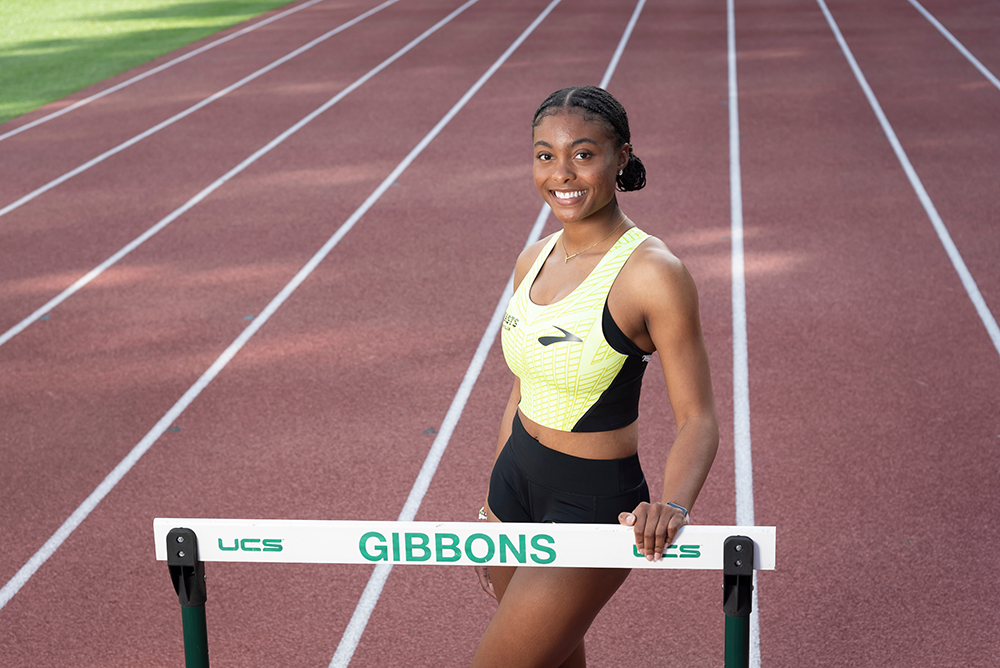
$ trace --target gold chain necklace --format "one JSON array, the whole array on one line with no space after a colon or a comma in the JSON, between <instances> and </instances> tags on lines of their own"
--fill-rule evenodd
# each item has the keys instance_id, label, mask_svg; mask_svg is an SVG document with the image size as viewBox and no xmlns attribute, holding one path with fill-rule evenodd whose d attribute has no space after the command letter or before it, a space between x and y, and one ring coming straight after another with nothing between
<instances>
[{"instance_id":1,"label":"gold chain necklace","mask_svg":"<svg viewBox=\"0 0 1000 668\"><path fill-rule=\"evenodd\" d=\"M567 263L571 259L590 250L607 239L617 231L627 219L626 215L614 229L603 238L585 249L571 255L569 254L564 241L564 235L560 235L560 241L566 256L563 263Z\"/></svg>"}]
</instances>

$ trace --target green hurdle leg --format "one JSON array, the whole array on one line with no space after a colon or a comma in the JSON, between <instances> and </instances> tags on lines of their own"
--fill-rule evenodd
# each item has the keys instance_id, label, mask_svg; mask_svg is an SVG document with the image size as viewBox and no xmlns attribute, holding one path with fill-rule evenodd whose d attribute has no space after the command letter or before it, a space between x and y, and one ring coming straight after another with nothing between
<instances>
[{"instance_id":1,"label":"green hurdle leg","mask_svg":"<svg viewBox=\"0 0 1000 668\"><path fill-rule=\"evenodd\" d=\"M736 617L727 615L725 626L725 668L745 668L749 666L749 617Z\"/></svg>"},{"instance_id":2,"label":"green hurdle leg","mask_svg":"<svg viewBox=\"0 0 1000 668\"><path fill-rule=\"evenodd\" d=\"M743 536L731 536L724 542L724 586L723 609L725 613L725 668L749 668L750 615L752 611L754 544L750 538Z\"/></svg>"},{"instance_id":3,"label":"green hurdle leg","mask_svg":"<svg viewBox=\"0 0 1000 668\"><path fill-rule=\"evenodd\" d=\"M206 594L204 563L198 559L197 536L192 530L184 528L174 528L167 534L167 560L173 585L181 604L185 660L185 668L209 668L209 662L205 608Z\"/></svg>"},{"instance_id":4,"label":"green hurdle leg","mask_svg":"<svg viewBox=\"0 0 1000 668\"><path fill-rule=\"evenodd\" d=\"M182 619L186 668L208 668L209 664L208 658L207 635L207 629L204 605L193 607L182 606Z\"/></svg>"}]
</instances>

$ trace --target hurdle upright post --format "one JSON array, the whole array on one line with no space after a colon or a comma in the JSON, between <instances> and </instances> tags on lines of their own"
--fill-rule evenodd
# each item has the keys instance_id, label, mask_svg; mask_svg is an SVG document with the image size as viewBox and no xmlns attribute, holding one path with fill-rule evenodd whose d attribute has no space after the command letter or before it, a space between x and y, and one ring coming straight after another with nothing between
<instances>
[{"instance_id":1,"label":"hurdle upright post","mask_svg":"<svg viewBox=\"0 0 1000 668\"><path fill-rule=\"evenodd\" d=\"M750 615L752 611L752 601L754 565L754 541L746 536L731 536L725 540L723 551L724 559L723 608L725 615L725 668L749 668Z\"/></svg>"},{"instance_id":2,"label":"hurdle upright post","mask_svg":"<svg viewBox=\"0 0 1000 668\"><path fill-rule=\"evenodd\" d=\"M182 612L183 637L186 668L209 668L209 663L205 609L205 604L207 597L204 564L199 557L196 533L192 530L185 528L174 528L167 533L167 561L172 582L180 603Z\"/></svg>"}]
</instances>

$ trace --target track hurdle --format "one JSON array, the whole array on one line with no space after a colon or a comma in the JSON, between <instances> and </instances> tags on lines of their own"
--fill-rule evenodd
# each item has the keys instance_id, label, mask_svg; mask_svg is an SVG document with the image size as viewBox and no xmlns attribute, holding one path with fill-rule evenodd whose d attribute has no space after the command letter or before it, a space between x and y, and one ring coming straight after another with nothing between
<instances>
[{"instance_id":1,"label":"track hurdle","mask_svg":"<svg viewBox=\"0 0 1000 668\"><path fill-rule=\"evenodd\" d=\"M723 571L723 610L725 614L725 668L749 667L749 620L752 609L753 571L775 569L775 527L687 526L680 530L660 561L648 562L635 547L633 529L619 525L498 523L490 522L417 522L201 519L158 518L153 521L157 560L166 561L181 606L186 668L208 668L205 562L442 565L459 566L580 567L651 569L706 569Z\"/></svg>"}]
</instances>

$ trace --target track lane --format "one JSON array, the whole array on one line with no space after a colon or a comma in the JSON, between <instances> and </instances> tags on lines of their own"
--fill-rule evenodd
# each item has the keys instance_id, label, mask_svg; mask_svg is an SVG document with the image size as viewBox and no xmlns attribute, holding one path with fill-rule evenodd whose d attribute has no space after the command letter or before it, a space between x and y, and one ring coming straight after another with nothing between
<instances>
[{"instance_id":1,"label":"track lane","mask_svg":"<svg viewBox=\"0 0 1000 668\"><path fill-rule=\"evenodd\" d=\"M0 266L0 298L5 304L1 345L47 312L174 219L279 144L304 123L357 88L401 54L389 55L381 42L403 46L457 5L450 2L435 2L401 12L402 21L390 13L381 24L361 29L351 43L321 44L311 56L312 68L331 59L350 62L349 71L316 83L308 65L289 64L280 72L271 72L249 89L224 99L195 116L83 174L26 209L13 212L14 223L0 233L10 254ZM68 245L82 252L72 263L52 259ZM130 190L147 196L130 198L121 195ZM254 105L253 114L245 114L247 104ZM117 184L115 189L106 188L109 181Z\"/></svg>"},{"instance_id":2,"label":"track lane","mask_svg":"<svg viewBox=\"0 0 1000 668\"><path fill-rule=\"evenodd\" d=\"M290 7L281 7L265 12L244 24L231 27L202 40L207 43L193 47L185 53L177 54L188 47L181 48L168 55L167 61L142 72L135 74L116 84L110 86L106 85L113 77L89 87L101 89L84 97L78 92L45 107L46 111L34 111L11 120L10 125L15 127L0 133L0 141L29 130L73 111L85 105L109 95L223 44L307 8L325 0L307 0ZM25 123L20 122L32 116L37 116L32 120ZM75 97L82 97L74 102L70 101ZM133 72L142 67L132 68ZM228 33L220 37L220 33Z\"/></svg>"},{"instance_id":3,"label":"track lane","mask_svg":"<svg viewBox=\"0 0 1000 668\"><path fill-rule=\"evenodd\" d=\"M408 365L412 365L412 359L404 357L388 364L388 368L382 370L377 378L372 379L371 354L356 358L356 346L366 346L381 333L385 332L386 322L383 316L388 312L394 319L391 303L401 302L409 309L413 295L404 290L388 292L388 296L363 278L371 272L370 258L371 238L363 235L348 235L344 243L356 238L364 250L356 255L348 252L344 255L345 263L328 268L329 273L325 280L317 277L316 281L310 281L320 290L316 299L307 299L303 301L306 316L304 320L293 316L290 321L294 329L304 325L305 331L286 332L280 335L276 347L258 357L249 352L237 359L249 359L248 369L253 373L263 369L259 365L264 364L265 375L274 383L273 372L279 368L278 376L286 378L291 384L295 398L291 401L299 407L286 413L293 422L301 418L303 408L307 406L317 407L315 402L318 397L343 397L335 415L330 416L331 424L336 426L347 439L353 438L358 444L358 453L352 454L346 445L341 454L343 459L349 461L353 458L361 457L361 461L365 461L372 442L370 433L370 419L354 418L354 427L349 426L347 419L337 417L342 409L348 416L355 407L373 405L384 406L387 399L391 399L394 384L406 397L415 385L412 372L407 372ZM436 54L425 54L426 61L440 68L442 62L451 62L447 68L459 73L467 71L472 63L481 58L486 36L495 43L501 41L506 26L516 23L527 12L520 5L487 14L487 20L479 19L468 24L474 29L466 31L464 36L457 31L448 38L435 43ZM316 378L318 368L330 368L329 357L318 367L313 359L307 360L304 368L296 367L292 350L298 350L308 357L314 350L324 356L330 353L327 328L320 328L317 340L316 318L322 318L335 331L343 332L343 336L336 339L343 347L338 346L335 353L343 362L335 379L324 377L319 379L323 387L315 392L308 391L315 388L304 387L310 377ZM397 95L406 100L414 100L416 94L421 93L425 99L435 100L432 104L417 105L411 112L411 118L429 113L434 104L444 104L437 98L444 95L441 90L431 91L426 88L425 80L414 76L411 71L405 71L397 78L385 82L384 92ZM308 464L298 474L305 473L309 477L319 474L320 478L311 478L307 489L327 501L316 504L318 516L337 516L329 511L331 480L323 474L331 474L331 463L325 450L327 430L313 431L314 424L310 429L315 437L320 437L318 457L327 462L323 469ZM426 257L435 256L436 240L423 229L416 228L404 219L406 233L414 235L410 258L419 270L433 275L438 268L427 266ZM252 453L233 462L233 450L224 447L218 462L228 473L232 473L245 480L248 476L240 476L239 466L263 467L273 472L272 464L285 459L280 453L273 453L263 458L267 461L256 461ZM253 503L249 506L245 503L246 499L239 499L238 506L243 511L252 510L253 504L260 503L260 508L273 510L285 508L284 515L297 511L301 515L301 499L283 497L286 503L291 501L293 505L289 507L280 504L276 506L269 503L270 499L257 496L254 487ZM33 580L27 587L42 587L42 592L52 585L58 590L61 571L58 562L73 565L77 559L72 555L73 547L69 542L65 549L68 556L64 562L61 551L52 566L57 582L53 583L47 577L42 580ZM146 529L143 518L162 513L162 507L144 511L136 511L133 498L124 511L130 516L135 512L134 530L145 533ZM452 360L453 340L438 340L430 353L434 357ZM328 313L322 307L317 314L317 304L327 304L331 294L336 294L338 303L341 295L348 300L339 307L345 312ZM240 655L246 642L255 642L256 637L245 638L237 629L232 636L234 652L229 652L229 656ZM209 444L199 448L201 456L196 476L200 474L200 466L211 467L214 448ZM26 595L27 591L12 602L11 606L40 604L47 597L43 594L39 597ZM262 411L247 407L238 411L239 415L234 416L237 424L247 426L248 416L262 415ZM73 605L68 605L66 612L70 617L67 621L72 628L79 628L85 615L80 615L78 609L74 615ZM258 436L251 433L246 441L239 441L240 452L256 451L253 445ZM254 657L269 656L269 652L279 652L288 647L279 643L273 646L260 648L262 653L254 653ZM468 283L463 283L453 286L464 299L474 298L476 294L467 294ZM334 468L338 477L349 485L352 478L351 469L342 470ZM203 489L211 495L218 493L225 495L226 491L208 483ZM342 284L346 273L355 270L359 272L357 281L348 281L346 286ZM150 470L153 476L153 487L157 487L158 481L162 468L155 466ZM463 84L457 77L445 77L447 87L456 87ZM210 422L216 422L219 414L217 408L211 406L207 414ZM263 396L265 404L276 408L274 401L283 395L280 391L277 396ZM424 314L417 312L415 321L419 326L429 327ZM400 438L395 437L391 434L381 436L379 442L401 442ZM282 480L291 484L278 494L288 494L288 488L296 489L295 481L286 476ZM217 503L218 499L214 499L206 506L218 510L227 507L225 503ZM347 151L346 155L355 155L361 160L371 157L359 151ZM441 392L419 392L430 400L441 396ZM418 337L417 349L425 349L424 341L433 337ZM455 374L440 375L450 385L454 382ZM30 616L22 609L14 615L15 620ZM177 456L168 449L163 455L170 462ZM185 423L180 436L192 431L191 423ZM367 294L376 297L382 297L382 304L363 297ZM254 468L256 472L249 478L261 480L262 470ZM458 314L465 315L469 310L465 304L460 304ZM350 290L362 290L362 294L351 300ZM452 62L442 57L449 53L459 57ZM168 596L163 602L166 610L173 608ZM306 390L306 397L313 397L303 402L301 395L296 393L301 390ZM148 492L150 480L137 488ZM369 388L374 394L366 395L365 391L359 392L357 388ZM304 141L296 153L308 148L308 141ZM317 147L318 152L325 154L329 146ZM318 638L325 638L325 634L317 630L313 635ZM240 627L252 622L245 620L234 625ZM189 462L175 463L186 470ZM190 513L193 509L188 504L182 512ZM422 63L414 63L415 71L420 71ZM86 535L79 539L84 547L87 543ZM369 109L373 106L370 101L360 107ZM219 472L214 471L211 476L218 481ZM88 523L80 529L85 532L92 525ZM337 390L334 395L330 395L331 384ZM26 637L32 637L29 629L19 629L27 633ZM152 564L150 571L158 570L158 564ZM313 142L324 134L320 133L312 138ZM227 402L227 395L224 391L220 396ZM304 461L293 462L294 466L303 465ZM224 606L220 604L220 614L224 615ZM219 653L225 655L227 650L224 646ZM364 138L364 132L361 136L356 138L360 143ZM352 344L344 337L349 337L357 343ZM343 157L345 151L340 151L335 154ZM78 539L75 535L71 540L74 545ZM459 259L466 261L465 256L455 256ZM284 411L278 410L279 415L287 415ZM361 314L358 310L359 304L364 310ZM352 380L351 374L361 374ZM98 533L108 531L103 526ZM280 428L284 430L289 425L283 424ZM401 185L400 192L404 192L405 185ZM262 425L256 421L255 425L258 429ZM247 387L241 383L237 383L238 387ZM341 493L347 491L341 485ZM411 480L413 474L406 472ZM411 288L420 288L419 283ZM137 612L133 610L128 614L133 615ZM124 485L131 479L126 477ZM81 601L76 605L87 605ZM405 397L399 397L400 404ZM372 516L370 512L361 515ZM112 522L117 528L119 522ZM324 629L327 620L323 618ZM269 331L266 327L261 334ZM366 484L362 481L362 491ZM50 651L60 652L58 648ZM352 323L345 327L343 323ZM128 620L122 620L127 626ZM33 646L29 641L26 646ZM327 661L331 654L326 654ZM98 513L104 512L100 507ZM147 635L153 631L146 630ZM274 441L266 440L273 445ZM155 449L149 454L154 455ZM256 630L251 636L257 635ZM518 29L524 26L522 22ZM192 481L196 486L198 481ZM8 610L1 613L6 615ZM412 306L418 307L419 303Z\"/></svg>"},{"instance_id":4,"label":"track lane","mask_svg":"<svg viewBox=\"0 0 1000 668\"><path fill-rule=\"evenodd\" d=\"M186 229L189 236L164 240L166 246L149 252L165 254L154 258L152 272L148 268L150 261L141 255L133 260L147 283L129 281L128 267L121 268L123 273L106 275L92 293L84 293L68 313L66 322L79 328L68 351L63 338L57 338L46 351L37 338L16 339L7 352L17 372L6 378L11 394L16 397L17 383L23 380L45 384L62 374L59 386L72 385L75 376L81 392L119 391L124 379L126 392L141 390L143 381L159 374L180 382L181 390L159 411L160 415L233 337L217 338L220 320L214 312L225 297L247 298L246 265L264 264L278 267L279 271L263 271L264 291L254 293L256 310L263 307L262 295L274 295L332 231L325 206L332 205L334 212L356 208L390 168L391 164L381 174L377 171L368 175L374 182L352 184L351 189L336 189L331 195L346 197L347 205L335 198L322 202L317 213L303 220L291 219L310 231L298 227L299 238L281 243L281 234L288 235L289 214L298 204L293 193L286 193L285 179L273 179L274 171L263 172L263 182L270 187L268 205L274 213L274 219L253 214L254 196L267 191L252 177L237 192L249 197L251 207L249 217L255 224L254 229L270 231L278 247L291 258L290 263L278 262L267 237L259 234L247 245L247 225L219 226L218 221L232 215L224 197L220 209L208 208L202 218L194 218ZM393 141L383 141L380 147L364 151L343 144L341 117L335 117L314 136L301 139L286 150L285 156L321 157L316 166L333 165L342 170L345 155L354 156L361 166L382 154L396 162L421 137L409 138L402 133ZM22 434L15 430L8 433L6 453L19 465L4 469L4 476L15 476L15 472L39 478L39 484L45 485L45 458L54 458L67 466L70 461L60 448L61 440L77 436L72 431L52 433L39 439L39 446L27 452L14 447ZM81 346L98 354L75 359L76 367L45 368L44 354L73 356L73 346ZM411 113L407 121L424 121L430 127L448 109L439 103L425 104L419 113ZM25 404L16 413L24 416L24 429L51 421L41 418L29 395L16 398ZM383 85L402 94L411 93L427 99L427 92L399 81L400 73L394 72ZM461 40L470 65L481 58L475 42L459 33L447 39ZM446 44L433 47L435 62L441 62L454 48ZM144 321L152 316L159 321L155 336L144 336ZM364 147L369 136L383 126L375 123L369 133L347 139ZM217 287L235 282L242 288L229 294L220 294ZM420 71L427 56L418 55L408 66ZM39 410L54 412L58 422L59 414L50 401L42 401ZM162 357L163 366L153 372L148 362L151 357ZM92 454L86 447L69 453L87 460ZM278 154L277 163L270 163L279 173L289 167ZM106 308L109 302L119 307L114 319L110 318ZM95 402L93 422L100 422L101 402ZM152 290L137 298L128 296L135 288ZM138 421L148 420L148 415L142 411L129 412ZM240 318L223 307L230 325ZM220 247L238 253L235 257L220 256ZM132 442L149 428L149 421ZM163 311L173 323L162 321ZM152 406L159 405L155 399L147 398ZM457 83L441 84L449 90ZM111 466L95 464L107 472ZM127 358L131 367L121 368ZM459 67L454 70L461 75L465 70ZM178 368L182 359L189 365ZM251 253L250 257L238 254L242 251ZM289 272L282 278L282 267ZM50 333L60 336L65 330ZM203 354L190 355L194 349Z\"/></svg>"},{"instance_id":5,"label":"track lane","mask_svg":"<svg viewBox=\"0 0 1000 668\"><path fill-rule=\"evenodd\" d=\"M761 590L762 666L859 665L986 666L997 615L983 613L996 587L974 588L995 561L988 546L996 540L990 491L1000 466L993 416L999 414L995 390L1000 374L993 350L928 221L818 9L758 2L741 4L737 18L740 68L752 400L754 405L755 487L759 522L782 527L782 573ZM942 532L979 536L975 541L951 543ZM865 32L886 49L886 36L868 25ZM962 154L950 157L951 169L961 169ZM875 67L865 67L866 76L888 76ZM955 51L936 34L938 49Z\"/></svg>"},{"instance_id":6,"label":"track lane","mask_svg":"<svg viewBox=\"0 0 1000 668\"><path fill-rule=\"evenodd\" d=\"M946 0L923 0L920 4L940 22L987 68L996 76L1000 76L1000 45L997 44L996 35L1000 28L1000 7L987 0L964 0L960 3L950 2Z\"/></svg>"},{"instance_id":7,"label":"track lane","mask_svg":"<svg viewBox=\"0 0 1000 668\"><path fill-rule=\"evenodd\" d=\"M933 204L925 206L931 219L939 215L943 247L953 241L960 259L949 253L1000 357L1000 330L996 322L1000 309L1000 272L996 272L996 259L1000 252L1000 207L994 186L1000 179L1000 136L994 131L1000 107L1000 91L991 86L974 67L916 12L872 12L870 7L858 8L847 6L842 14L844 38L862 70L871 71L869 82L906 154L901 160L910 161L917 175L916 190L925 189ZM874 29L878 37L866 39Z\"/></svg>"},{"instance_id":8,"label":"track lane","mask_svg":"<svg viewBox=\"0 0 1000 668\"><path fill-rule=\"evenodd\" d=\"M345 3L320 3L187 61L67 115L48 122L44 126L0 142L0 202L6 206L27 193L248 75L297 47L378 4L377 0L349 0ZM124 73L77 93L83 96L112 82L123 83L131 74ZM210 37L188 46L189 53L214 39ZM149 63L163 65L172 58L169 54ZM48 111L46 107L22 118Z\"/></svg>"},{"instance_id":9,"label":"track lane","mask_svg":"<svg viewBox=\"0 0 1000 668\"><path fill-rule=\"evenodd\" d=\"M909 0L910 4L912 5L976 68L996 88L1000 91L1000 80L977 58L935 17L924 8L920 3L915 0Z\"/></svg>"},{"instance_id":10,"label":"track lane","mask_svg":"<svg viewBox=\"0 0 1000 668\"><path fill-rule=\"evenodd\" d=\"M336 36L395 3L400 0L386 0L386 1L362 13L292 50L235 82L214 92L161 122L154 125L102 153L71 169L54 179L42 185L0 209L0 217L25 205L76 176L142 141L163 129L181 121L223 97L235 91L308 51L317 45Z\"/></svg>"}]
</instances>

